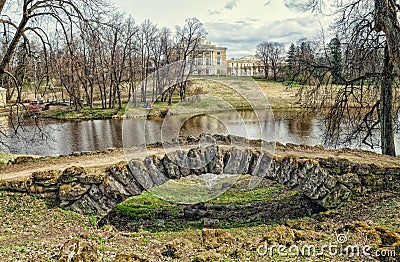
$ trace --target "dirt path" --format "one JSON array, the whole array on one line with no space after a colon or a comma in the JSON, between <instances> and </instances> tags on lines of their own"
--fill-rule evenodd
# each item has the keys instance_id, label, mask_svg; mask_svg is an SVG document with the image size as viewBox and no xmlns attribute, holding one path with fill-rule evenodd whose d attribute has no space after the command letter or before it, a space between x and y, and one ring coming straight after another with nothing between
<instances>
[{"instance_id":1,"label":"dirt path","mask_svg":"<svg viewBox=\"0 0 400 262\"><path fill-rule=\"evenodd\" d=\"M113 151L96 153L86 155L76 156L47 157L46 157L25 163L13 165L6 167L0 171L0 180L18 180L27 178L34 172L49 170L63 170L71 166L92 167L98 167L107 166L121 162L126 161L126 158L123 149L118 149ZM147 151L152 155L161 155L165 153L162 148L152 148ZM147 154L146 150L138 149L135 152L138 158L145 158Z\"/></svg>"},{"instance_id":2,"label":"dirt path","mask_svg":"<svg viewBox=\"0 0 400 262\"><path fill-rule=\"evenodd\" d=\"M124 149L118 149L110 151L95 152L78 156L45 157L32 160L26 163L16 164L8 166L0 170L0 181L15 180L23 180L29 177L32 173L41 171L52 170L64 170L69 167L76 166L90 168L108 166L121 162L126 162L128 157L129 159L130 160L135 158L142 159L149 155L165 156L165 152L163 147L154 147L142 148L136 147L138 148L132 148L127 151L128 156L126 157ZM189 145L180 147L185 150L195 147L198 145Z\"/></svg>"}]
</instances>

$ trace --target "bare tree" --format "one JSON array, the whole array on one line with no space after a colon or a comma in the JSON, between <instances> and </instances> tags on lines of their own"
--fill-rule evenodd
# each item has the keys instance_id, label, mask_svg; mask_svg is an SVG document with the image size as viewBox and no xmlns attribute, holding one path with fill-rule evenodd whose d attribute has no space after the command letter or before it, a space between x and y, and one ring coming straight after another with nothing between
<instances>
[{"instance_id":1,"label":"bare tree","mask_svg":"<svg viewBox=\"0 0 400 262\"><path fill-rule=\"evenodd\" d=\"M258 56L262 61L264 69L264 75L267 80L268 78L272 53L272 43L265 41L261 41L257 46L257 51L256 56Z\"/></svg>"},{"instance_id":2,"label":"bare tree","mask_svg":"<svg viewBox=\"0 0 400 262\"><path fill-rule=\"evenodd\" d=\"M202 23L196 18L189 18L185 20L186 24L182 27L176 26L176 41L175 45L174 50L175 61L182 61L179 68L177 68L178 72L174 72L179 76L177 79L178 82L173 85L174 86L165 91L168 92L168 104L171 105L172 103L172 97L178 86L181 100L184 100L186 96L186 87L188 78L190 74L189 73L192 69L194 60L197 56L200 51L199 47L207 34Z\"/></svg>"},{"instance_id":3,"label":"bare tree","mask_svg":"<svg viewBox=\"0 0 400 262\"><path fill-rule=\"evenodd\" d=\"M279 43L274 42L274 43L271 44L271 54L270 58L271 64L271 68L273 72L273 76L275 82L276 81L278 80L278 74L280 70L283 60L284 49L284 45Z\"/></svg>"},{"instance_id":4,"label":"bare tree","mask_svg":"<svg viewBox=\"0 0 400 262\"><path fill-rule=\"evenodd\" d=\"M340 131L345 127L348 131L345 135L345 142L361 136L362 142L372 147L377 146L372 138L376 133L380 133L380 146L383 154L395 156L394 132L395 110L398 105L394 104L396 100L396 91L399 82L400 56L400 28L398 19L399 7L394 0L378 0L372 1L364 0L330 1L324 2L316 0L310 0L307 6L312 9L322 11L326 5L334 3L339 17L334 25L344 45L343 72L343 83L339 85L333 85L331 80L334 68L327 61L326 57L319 58L318 63L308 64L312 71L313 78L315 82L315 88L311 89L305 88L309 100L317 101L322 105L329 101L331 105L326 121L330 137L338 139Z\"/></svg>"}]
</instances>

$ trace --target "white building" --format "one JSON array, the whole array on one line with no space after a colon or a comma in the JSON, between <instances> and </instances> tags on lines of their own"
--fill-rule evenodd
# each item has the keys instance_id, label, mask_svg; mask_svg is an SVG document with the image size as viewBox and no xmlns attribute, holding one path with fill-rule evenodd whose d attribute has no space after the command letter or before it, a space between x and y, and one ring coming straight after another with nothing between
<instances>
[{"instance_id":1,"label":"white building","mask_svg":"<svg viewBox=\"0 0 400 262\"><path fill-rule=\"evenodd\" d=\"M257 57L253 55L251 56L247 56L237 59L232 59L227 61L227 65L228 75L233 76L263 76L264 74L264 69L262 61Z\"/></svg>"}]
</instances>

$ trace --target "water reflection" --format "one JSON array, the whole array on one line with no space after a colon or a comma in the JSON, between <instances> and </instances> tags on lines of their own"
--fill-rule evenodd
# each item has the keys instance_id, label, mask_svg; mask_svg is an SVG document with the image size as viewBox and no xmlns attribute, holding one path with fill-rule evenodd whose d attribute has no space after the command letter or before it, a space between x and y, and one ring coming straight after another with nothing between
<instances>
[{"instance_id":1,"label":"water reflection","mask_svg":"<svg viewBox=\"0 0 400 262\"><path fill-rule=\"evenodd\" d=\"M323 135L323 125L318 117L311 115L301 115L294 111L274 111L274 121L271 114L267 111L257 117L252 111L230 112L216 113L212 116L200 115L192 117L182 116L174 116L169 119L169 127L161 133L163 120L129 119L125 121L125 127L122 120L99 120L76 122L63 122L45 121L40 123L40 130L33 125L25 125L20 136L14 135L10 125L7 131L8 138L2 138L2 142L8 145L8 149L0 144L0 150L18 154L35 154L49 156L64 155L79 151L99 150L112 147L137 146L146 143L155 143L168 136L168 132L173 133L178 133L185 136L190 135L196 136L202 133L234 134L254 139L260 138L260 132L268 134L268 141L278 141L282 143L307 144L311 145L324 144ZM369 149L356 141L354 143L346 146ZM396 134L396 146L398 151L400 150L399 137ZM122 141L122 131L129 133L125 136L125 142ZM3 118L2 125L7 127L7 122Z\"/></svg>"}]
</instances>

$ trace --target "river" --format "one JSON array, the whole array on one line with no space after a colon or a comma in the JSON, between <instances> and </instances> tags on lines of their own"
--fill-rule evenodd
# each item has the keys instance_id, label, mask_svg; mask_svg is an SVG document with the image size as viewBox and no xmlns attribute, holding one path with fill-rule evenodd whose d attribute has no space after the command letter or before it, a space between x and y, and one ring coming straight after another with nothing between
<instances>
[{"instance_id":1,"label":"river","mask_svg":"<svg viewBox=\"0 0 400 262\"><path fill-rule=\"evenodd\" d=\"M119 148L124 146L137 146L145 143L149 144L164 141L167 133L173 129L181 135L191 135L195 136L201 133L224 134L230 134L243 136L253 139L260 139L260 130L266 134L267 140L272 140L284 143L315 145L319 144L329 148L333 148L325 143L323 134L325 130L320 118L314 115L301 115L297 112L292 110L273 111L274 118L269 114L260 115L256 117L252 112L245 111L239 112L226 112L214 114L214 116L200 115L192 117L180 116L174 116L166 120L147 120L143 118L128 119L124 120L114 119L71 122L58 122L46 120L40 122L40 125L26 125L19 129L18 135L13 134L11 127L3 120L0 125L7 126L7 136L0 141L8 146L0 145L1 151L17 154L32 154L46 156L66 155L76 152L99 150L110 148ZM358 141L353 141L352 143L338 146L372 150ZM398 153L400 148L400 137L396 134L396 148ZM163 121L168 123L166 131L162 131ZM374 149L374 151L379 152L379 148ZM126 134L123 136L123 129Z\"/></svg>"}]
</instances>

